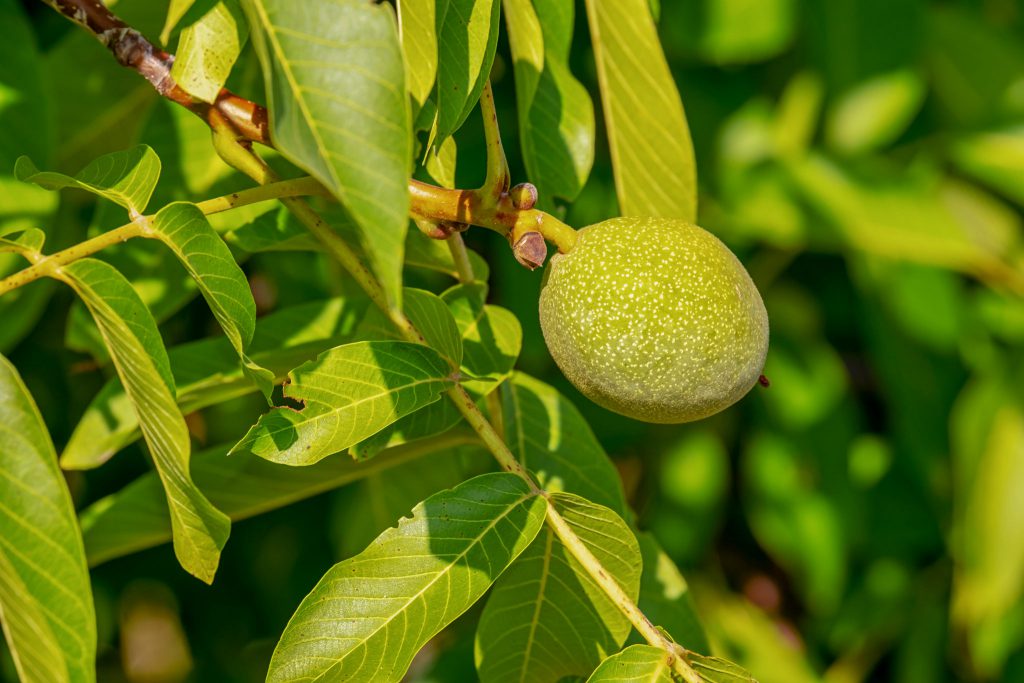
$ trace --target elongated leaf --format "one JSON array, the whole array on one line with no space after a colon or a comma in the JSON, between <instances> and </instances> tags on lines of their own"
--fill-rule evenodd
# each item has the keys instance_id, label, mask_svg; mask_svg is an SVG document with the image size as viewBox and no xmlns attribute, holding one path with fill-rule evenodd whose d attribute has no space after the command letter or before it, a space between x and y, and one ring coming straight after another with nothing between
<instances>
[{"instance_id":1,"label":"elongated leaf","mask_svg":"<svg viewBox=\"0 0 1024 683\"><path fill-rule=\"evenodd\" d=\"M518 320L510 311L497 306L485 305L487 290L486 283L475 283L455 286L444 292L442 298L452 312L462 338L463 357L462 366L469 376L487 378L492 381L469 381L464 384L468 390L486 394L497 387L498 383L510 375L522 345L522 329Z\"/></svg>"},{"instance_id":2,"label":"elongated leaf","mask_svg":"<svg viewBox=\"0 0 1024 683\"><path fill-rule=\"evenodd\" d=\"M259 458L242 458L226 457L228 446L215 447L193 457L192 473L197 484L213 503L233 520L241 520L273 510L388 470L429 454L439 458L455 454L460 447L475 443L475 436L466 429L435 438L388 449L371 463L357 463L348 458L329 458L308 467L296 468L269 462ZM93 566L118 557L171 541L171 523L166 506L160 501L160 481L154 473L148 473L117 492L94 503L80 514L88 563Z\"/></svg>"},{"instance_id":3,"label":"elongated leaf","mask_svg":"<svg viewBox=\"0 0 1024 683\"><path fill-rule=\"evenodd\" d=\"M431 496L413 509L411 517L401 519L397 527L387 530L361 554L334 566L303 601L286 628L271 660L268 683L304 680L401 681L415 654L427 641L477 601L501 573L533 540L544 522L545 502L530 491L522 479L507 473L483 474L452 489Z\"/></svg>"},{"instance_id":4,"label":"elongated leaf","mask_svg":"<svg viewBox=\"0 0 1024 683\"><path fill-rule=\"evenodd\" d=\"M404 342L381 341L348 344L334 348L289 373L290 383L285 388L285 397L304 404L301 410L285 407L275 409L261 417L259 421L232 450L232 454L253 454L275 462L294 465L308 465L351 446L382 429L401 417L435 401L450 383L450 368L442 356L426 346Z\"/></svg>"},{"instance_id":5,"label":"elongated leaf","mask_svg":"<svg viewBox=\"0 0 1024 683\"><path fill-rule=\"evenodd\" d=\"M439 34L439 59L437 81L437 118L433 143L437 145L459 128L475 105L489 76L496 49L499 26L500 0L448 0Z\"/></svg>"},{"instance_id":6,"label":"elongated leaf","mask_svg":"<svg viewBox=\"0 0 1024 683\"><path fill-rule=\"evenodd\" d=\"M13 365L0 355L0 537L0 621L20 679L26 683L95 681L96 626L94 608L82 540L70 495L57 465L53 445L36 405Z\"/></svg>"},{"instance_id":7,"label":"elongated leaf","mask_svg":"<svg viewBox=\"0 0 1024 683\"><path fill-rule=\"evenodd\" d=\"M704 653L710 652L710 646L698 616L686 581L670 558L661 548L652 534L644 532L637 535L643 562L638 606L652 622L667 631L673 640L689 650ZM631 637L631 642L642 643L639 634L634 632Z\"/></svg>"},{"instance_id":8,"label":"elongated leaf","mask_svg":"<svg viewBox=\"0 0 1024 683\"><path fill-rule=\"evenodd\" d=\"M661 649L648 645L633 645L604 660L588 679L586 683L675 683L667 657L668 653Z\"/></svg>"},{"instance_id":9,"label":"elongated leaf","mask_svg":"<svg viewBox=\"0 0 1024 683\"><path fill-rule=\"evenodd\" d=\"M412 141L409 105L405 90L401 49L391 7L358 0L308 0L299 4L285 0L246 0L245 7L266 81L274 142L282 154L320 180L345 206L361 229L369 261L395 307L400 305L401 267L409 201L407 185L411 164Z\"/></svg>"},{"instance_id":10,"label":"elongated leaf","mask_svg":"<svg viewBox=\"0 0 1024 683\"><path fill-rule=\"evenodd\" d=\"M481 616L476 637L476 662L481 681L487 683L506 681L535 681L539 683L554 683L567 676L586 676L608 655L618 650L630 630L629 620L595 583L549 528L545 528L510 569L497 582ZM551 495L551 503L610 574L630 597L635 599L640 589L641 559L638 543L624 521L613 511L572 494L556 493Z\"/></svg>"},{"instance_id":11,"label":"elongated leaf","mask_svg":"<svg viewBox=\"0 0 1024 683\"><path fill-rule=\"evenodd\" d=\"M173 251L198 286L229 341L242 360L244 371L268 399L273 388L274 378L273 374L250 359L246 353L254 332L256 308L246 277L222 240L213 229L203 214L194 204L179 202L167 205L158 212L151 223L155 235Z\"/></svg>"},{"instance_id":12,"label":"elongated leaf","mask_svg":"<svg viewBox=\"0 0 1024 683\"><path fill-rule=\"evenodd\" d=\"M697 182L693 148L682 104L658 40L657 32L646 0L587 0L586 5L598 74L620 210L623 215L660 216L675 217L695 222L697 214Z\"/></svg>"},{"instance_id":13,"label":"elongated leaf","mask_svg":"<svg viewBox=\"0 0 1024 683\"><path fill-rule=\"evenodd\" d=\"M571 200L576 197L586 181L593 163L595 132L593 104L585 88L572 75L568 67L569 49L572 37L574 8L572 0L505 0L505 15L514 65L522 152L530 179L539 187L542 196L555 195Z\"/></svg>"},{"instance_id":14,"label":"elongated leaf","mask_svg":"<svg viewBox=\"0 0 1024 683\"><path fill-rule=\"evenodd\" d=\"M161 42L166 46L169 42L171 35L190 8L194 5L196 0L169 0L165 21L160 37Z\"/></svg>"},{"instance_id":15,"label":"elongated leaf","mask_svg":"<svg viewBox=\"0 0 1024 683\"><path fill-rule=\"evenodd\" d=\"M536 475L542 487L548 490L562 490L577 494L613 510L624 517L628 513L621 482L617 472L587 423L572 404L552 387L522 373L516 373L502 387L505 427L509 446L525 467Z\"/></svg>"},{"instance_id":16,"label":"elongated leaf","mask_svg":"<svg viewBox=\"0 0 1024 683\"><path fill-rule=\"evenodd\" d=\"M141 429L163 483L171 516L176 557L186 570L207 583L212 582L230 527L229 519L214 507L195 486L189 473L190 444L187 428L173 397L173 384L165 351L153 319L128 282L112 266L87 257L64 267L58 277L72 287L89 309L110 351L115 366L138 417Z\"/></svg>"},{"instance_id":17,"label":"elongated leaf","mask_svg":"<svg viewBox=\"0 0 1024 683\"><path fill-rule=\"evenodd\" d=\"M243 14L236 0L219 0L200 17L182 31L171 73L176 82L190 94L205 102L213 102L223 86L247 38L247 28Z\"/></svg>"},{"instance_id":18,"label":"elongated leaf","mask_svg":"<svg viewBox=\"0 0 1024 683\"><path fill-rule=\"evenodd\" d=\"M448 0L399 0L398 5L398 17L402 48L406 66L406 86L413 103L413 119L423 106L434 87L437 75L438 63L438 27L446 12Z\"/></svg>"},{"instance_id":19,"label":"elongated leaf","mask_svg":"<svg viewBox=\"0 0 1024 683\"><path fill-rule=\"evenodd\" d=\"M88 191L123 206L133 215L143 214L160 176L161 162L151 148L145 145L139 145L128 150L111 153L98 158L73 177L54 172L39 171L28 157L19 157L15 167L15 175L20 181L33 183L50 190L56 190L72 187Z\"/></svg>"},{"instance_id":20,"label":"elongated leaf","mask_svg":"<svg viewBox=\"0 0 1024 683\"><path fill-rule=\"evenodd\" d=\"M367 302L358 298L349 300L339 298L293 306L258 319L251 348L253 360L265 366L278 378L284 378L291 369L314 358L320 353L349 340L356 321L362 314ZM238 356L225 338L213 338L188 343L171 349L168 354L177 392L176 400L183 414L251 393L256 389L243 375ZM61 466L65 469L87 469L98 466L140 436L138 419L119 379L115 377L110 380L93 399L75 428L61 456Z\"/></svg>"},{"instance_id":21,"label":"elongated leaf","mask_svg":"<svg viewBox=\"0 0 1024 683\"><path fill-rule=\"evenodd\" d=\"M230 245L246 252L255 253L270 251L317 251L323 246L294 216L288 209L282 206L279 210L266 212L245 224L224 234L224 240Z\"/></svg>"}]
</instances>

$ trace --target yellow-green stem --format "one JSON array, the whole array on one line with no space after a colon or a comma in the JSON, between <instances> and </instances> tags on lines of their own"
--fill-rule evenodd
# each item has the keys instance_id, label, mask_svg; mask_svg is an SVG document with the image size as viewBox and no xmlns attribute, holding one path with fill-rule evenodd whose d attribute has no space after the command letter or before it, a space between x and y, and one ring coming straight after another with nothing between
<instances>
[{"instance_id":1,"label":"yellow-green stem","mask_svg":"<svg viewBox=\"0 0 1024 683\"><path fill-rule=\"evenodd\" d=\"M480 107L483 121L486 149L486 178L480 194L487 199L497 200L503 193L508 191L510 183L510 173L505 154L503 149L491 85L488 78L480 97Z\"/></svg>"}]
</instances>

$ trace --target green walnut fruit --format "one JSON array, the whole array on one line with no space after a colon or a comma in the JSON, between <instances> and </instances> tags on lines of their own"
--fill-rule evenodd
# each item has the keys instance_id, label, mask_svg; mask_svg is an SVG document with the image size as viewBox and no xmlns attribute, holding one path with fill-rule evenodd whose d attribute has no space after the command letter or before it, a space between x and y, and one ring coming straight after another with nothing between
<instances>
[{"instance_id":1,"label":"green walnut fruit","mask_svg":"<svg viewBox=\"0 0 1024 683\"><path fill-rule=\"evenodd\" d=\"M657 218L617 218L581 229L570 253L554 255L549 264L539 302L541 327L550 353L567 378L594 402L623 415L654 423L680 423L704 418L728 407L748 392L761 375L766 355L769 335L767 315L761 296L741 263L721 241L703 229L680 220Z\"/></svg>"}]
</instances>

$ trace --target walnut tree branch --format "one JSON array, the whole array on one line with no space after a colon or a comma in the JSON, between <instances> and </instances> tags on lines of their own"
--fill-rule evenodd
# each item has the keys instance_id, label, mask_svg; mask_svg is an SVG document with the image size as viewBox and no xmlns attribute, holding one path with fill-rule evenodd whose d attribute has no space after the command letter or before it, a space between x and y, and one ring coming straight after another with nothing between
<instances>
[{"instance_id":1,"label":"walnut tree branch","mask_svg":"<svg viewBox=\"0 0 1024 683\"><path fill-rule=\"evenodd\" d=\"M113 55L120 65L134 70L150 82L159 94L191 111L211 125L217 115L230 124L238 139L271 146L267 109L262 106L223 88L212 104L195 98L182 88L171 75L174 56L157 47L139 32L125 23L108 9L100 0L42 0L47 4L94 35Z\"/></svg>"}]
</instances>

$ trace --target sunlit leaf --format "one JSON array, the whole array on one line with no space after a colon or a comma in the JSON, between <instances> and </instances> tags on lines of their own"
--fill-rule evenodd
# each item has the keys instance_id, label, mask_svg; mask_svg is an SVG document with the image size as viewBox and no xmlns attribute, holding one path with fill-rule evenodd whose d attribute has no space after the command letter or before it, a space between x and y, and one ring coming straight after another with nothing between
<instances>
[{"instance_id":1,"label":"sunlit leaf","mask_svg":"<svg viewBox=\"0 0 1024 683\"><path fill-rule=\"evenodd\" d=\"M169 0L167 10L166 17L160 37L161 42L166 45L168 44L172 33L191 7L195 4L196 0Z\"/></svg>"},{"instance_id":2,"label":"sunlit leaf","mask_svg":"<svg viewBox=\"0 0 1024 683\"><path fill-rule=\"evenodd\" d=\"M522 150L529 177L540 189L542 196L554 195L573 200L585 184L593 163L595 130L593 105L587 91L571 74L568 67L570 45L572 36L574 8L572 0L507 0L504 6L514 66Z\"/></svg>"},{"instance_id":3,"label":"sunlit leaf","mask_svg":"<svg viewBox=\"0 0 1024 683\"><path fill-rule=\"evenodd\" d=\"M413 118L423 106L434 87L438 68L438 28L447 10L448 0L399 0L398 5L398 18L401 41L406 67L406 87L413 101Z\"/></svg>"},{"instance_id":4,"label":"sunlit leaf","mask_svg":"<svg viewBox=\"0 0 1024 683\"><path fill-rule=\"evenodd\" d=\"M150 222L154 236L166 244L174 253L196 283L232 346L241 358L245 373L269 399L274 383L273 374L250 359L247 353L254 332L256 309L252 294L245 276L221 238L215 232L201 211L194 204L179 202L163 207Z\"/></svg>"},{"instance_id":5,"label":"sunlit leaf","mask_svg":"<svg viewBox=\"0 0 1024 683\"><path fill-rule=\"evenodd\" d=\"M235 0L218 0L203 15L190 24L182 31L170 74L182 88L195 97L206 102L213 102L223 86L247 38L247 29L243 13ZM172 16L169 9L168 20Z\"/></svg>"},{"instance_id":6,"label":"sunlit leaf","mask_svg":"<svg viewBox=\"0 0 1024 683\"><path fill-rule=\"evenodd\" d=\"M439 57L437 80L437 116L434 143L440 143L459 128L475 105L489 76L496 49L499 28L500 0L448 0L438 35Z\"/></svg>"},{"instance_id":7,"label":"sunlit leaf","mask_svg":"<svg viewBox=\"0 0 1024 683\"><path fill-rule=\"evenodd\" d=\"M57 465L53 445L39 411L13 365L0 355L0 502L0 612L0 620L19 678L26 683L75 683L95 680L96 629L92 595L82 542L70 494Z\"/></svg>"},{"instance_id":8,"label":"sunlit leaf","mask_svg":"<svg viewBox=\"0 0 1024 683\"><path fill-rule=\"evenodd\" d=\"M151 148L145 145L139 145L130 149L105 155L95 160L73 177L55 172L39 171L28 157L19 157L15 167L15 174L20 181L33 183L50 190L57 190L69 187L85 190L105 198L126 208L133 217L144 212L160 175L161 162Z\"/></svg>"},{"instance_id":9,"label":"sunlit leaf","mask_svg":"<svg viewBox=\"0 0 1024 683\"><path fill-rule=\"evenodd\" d=\"M360 227L371 267L384 286L393 306L400 306L401 268L409 202L407 184L411 163L411 126L408 100L405 92L402 56L392 7L355 0L311 0L298 4L284 0L246 0L244 4L267 85L272 132L276 147L285 156L320 180L342 203Z\"/></svg>"},{"instance_id":10,"label":"sunlit leaf","mask_svg":"<svg viewBox=\"0 0 1024 683\"><path fill-rule=\"evenodd\" d=\"M289 373L290 383L285 386L285 397L302 405L300 409L288 406L275 409L261 417L259 421L231 451L240 458L250 453L275 462L294 465L308 465L351 446L368 437L405 415L436 401L450 383L451 368L441 355L426 346L406 342L379 341L353 343L334 348Z\"/></svg>"},{"instance_id":11,"label":"sunlit leaf","mask_svg":"<svg viewBox=\"0 0 1024 683\"><path fill-rule=\"evenodd\" d=\"M546 503L518 477L507 473L484 474L425 500L360 554L333 567L300 605L281 637L270 664L268 683L306 679L400 681L416 653L427 641L477 601L500 574L531 543L543 524Z\"/></svg>"},{"instance_id":12,"label":"sunlit leaf","mask_svg":"<svg viewBox=\"0 0 1024 683\"><path fill-rule=\"evenodd\" d=\"M0 253L4 252L20 254L26 256L39 256L46 237L45 233L37 228L28 228L24 230L14 231L5 234L0 230Z\"/></svg>"},{"instance_id":13,"label":"sunlit leaf","mask_svg":"<svg viewBox=\"0 0 1024 683\"><path fill-rule=\"evenodd\" d=\"M479 282L454 286L443 293L442 298L453 314L462 338L463 356L462 367L471 377L486 378L491 381L469 381L464 383L468 390L485 393L497 388L498 383L509 376L518 357L522 344L522 329L518 320L508 309L486 304L487 284Z\"/></svg>"},{"instance_id":14,"label":"sunlit leaf","mask_svg":"<svg viewBox=\"0 0 1024 683\"><path fill-rule=\"evenodd\" d=\"M646 215L676 217L695 222L697 214L697 178L691 139L681 100L657 38L657 31L646 0L587 0L586 5L598 74L620 210L623 215Z\"/></svg>"},{"instance_id":15,"label":"sunlit leaf","mask_svg":"<svg viewBox=\"0 0 1024 683\"><path fill-rule=\"evenodd\" d=\"M703 681L707 683L758 683L751 674L738 665L721 658L692 654L688 657L690 666L699 673Z\"/></svg>"},{"instance_id":16,"label":"sunlit leaf","mask_svg":"<svg viewBox=\"0 0 1024 683\"><path fill-rule=\"evenodd\" d=\"M509 446L527 469L534 473L545 490L560 490L574 493L611 509L621 515L628 514L621 482L617 472L587 423L572 404L552 387L522 373L515 373L511 380L502 384L505 430Z\"/></svg>"},{"instance_id":17,"label":"sunlit leaf","mask_svg":"<svg viewBox=\"0 0 1024 683\"><path fill-rule=\"evenodd\" d=\"M954 162L964 171L1016 201L1018 205L1024 205L1024 183L1020 183L1024 171L1024 127L1010 127L1004 129L972 134L958 140L952 146L951 152Z\"/></svg>"},{"instance_id":18,"label":"sunlit leaf","mask_svg":"<svg viewBox=\"0 0 1024 683\"><path fill-rule=\"evenodd\" d=\"M233 520L241 520L273 510L368 477L383 473L422 456L432 454L440 459L460 446L475 442L472 434L464 430L433 439L389 449L370 463L357 463L346 457L329 458L308 467L298 468L272 463L259 458L227 457L228 446L211 449L195 455L192 465L194 480L213 503ZM167 542L171 539L171 521L160 495L160 483L155 473L147 473L117 492L94 503L80 514L88 561L91 566Z\"/></svg>"},{"instance_id":19,"label":"sunlit leaf","mask_svg":"<svg viewBox=\"0 0 1024 683\"><path fill-rule=\"evenodd\" d=\"M704 60L719 65L733 65L764 60L773 57L786 49L792 41L797 26L799 3L794 0L695 0L683 3L664 3L663 18L660 22L662 43L671 49L695 53Z\"/></svg>"},{"instance_id":20,"label":"sunlit leaf","mask_svg":"<svg viewBox=\"0 0 1024 683\"><path fill-rule=\"evenodd\" d=\"M638 645L629 647L605 659L586 681L590 683L675 683L668 660L668 653L664 650L648 645Z\"/></svg>"},{"instance_id":21,"label":"sunlit leaf","mask_svg":"<svg viewBox=\"0 0 1024 683\"><path fill-rule=\"evenodd\" d=\"M356 321L363 314L367 301L356 299L332 299L289 307L258 319L250 349L252 360L271 371L278 378L284 378L290 370L328 349L349 340ZM170 349L168 353L177 391L176 399L183 414L252 393L256 388L243 374L238 355L225 338L211 338L188 343ZM110 380L92 400L73 432L61 456L61 466L65 469L86 469L98 466L139 437L138 419L120 381L115 377Z\"/></svg>"},{"instance_id":22,"label":"sunlit leaf","mask_svg":"<svg viewBox=\"0 0 1024 683\"><path fill-rule=\"evenodd\" d=\"M594 581L578 561L561 543L550 528L545 528L496 584L481 615L476 637L477 668L482 682L531 681L555 683L565 676L586 676L607 656L619 648L630 630L630 621ZM641 558L636 539L621 518L611 510L570 494L556 493L551 495L551 503L606 570L634 601L639 590Z\"/></svg>"},{"instance_id":23,"label":"sunlit leaf","mask_svg":"<svg viewBox=\"0 0 1024 683\"><path fill-rule=\"evenodd\" d=\"M207 583L212 582L230 527L229 519L214 507L195 486L189 473L189 432L173 397L173 384L166 353L152 317L128 282L112 267L100 261L85 258L63 267L58 277L72 287L89 309L109 349L115 366L138 417L141 429L163 483L171 515L176 556L186 570Z\"/></svg>"}]
</instances>

